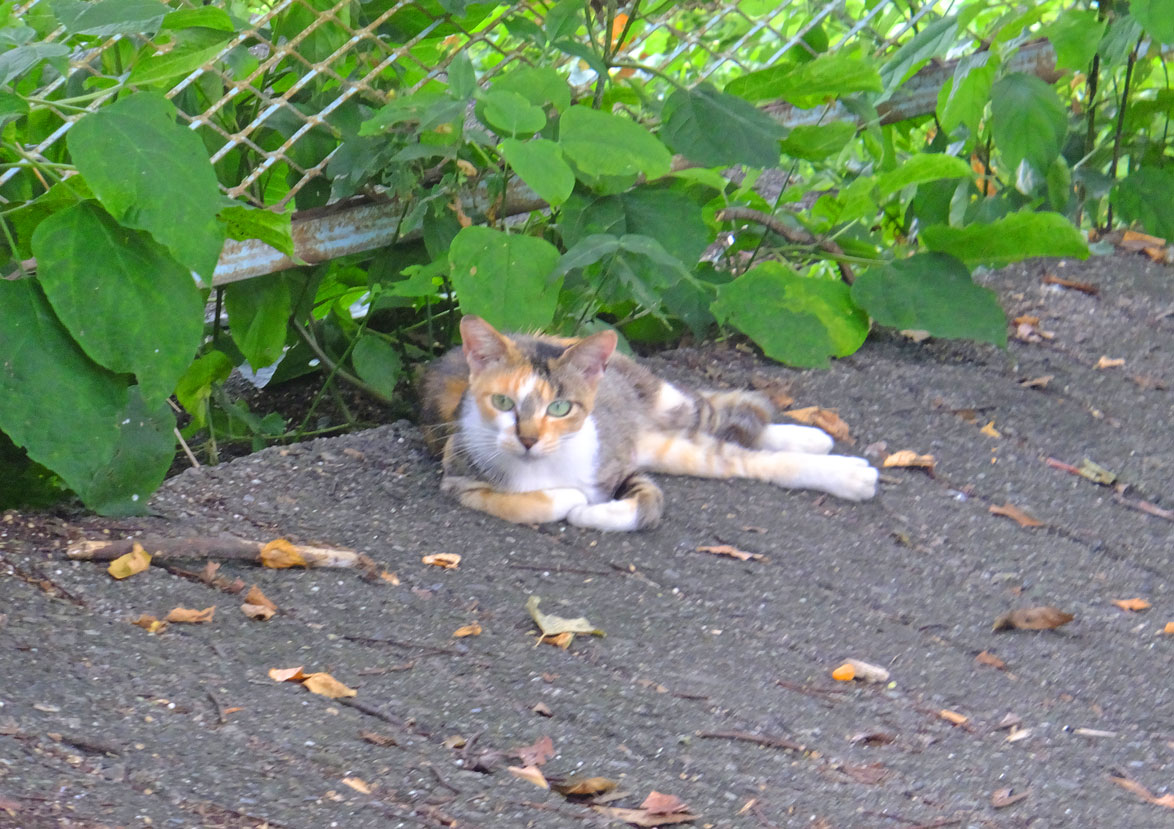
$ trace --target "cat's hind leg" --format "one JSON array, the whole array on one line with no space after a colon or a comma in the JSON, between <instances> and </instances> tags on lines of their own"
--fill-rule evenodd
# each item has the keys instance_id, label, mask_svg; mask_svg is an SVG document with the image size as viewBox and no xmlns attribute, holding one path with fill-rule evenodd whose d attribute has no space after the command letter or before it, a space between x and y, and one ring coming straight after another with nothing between
<instances>
[{"instance_id":1,"label":"cat's hind leg","mask_svg":"<svg viewBox=\"0 0 1174 829\"><path fill-rule=\"evenodd\" d=\"M573 507L567 515L568 522L577 526L605 531L631 531L655 527L660 521L663 510L663 493L649 477L637 474L632 476L621 486L616 499L600 503Z\"/></svg>"},{"instance_id":2,"label":"cat's hind leg","mask_svg":"<svg viewBox=\"0 0 1174 829\"><path fill-rule=\"evenodd\" d=\"M572 488L556 488L523 492L505 492L494 489L490 484L467 477L445 475L441 485L442 490L455 494L462 505L478 510L515 523L541 523L563 520L576 508L584 506L588 503L588 498L582 491Z\"/></svg>"},{"instance_id":3,"label":"cat's hind leg","mask_svg":"<svg viewBox=\"0 0 1174 829\"><path fill-rule=\"evenodd\" d=\"M771 451L794 452L813 454L828 454L834 446L834 439L820 428L791 424L772 423L765 426L759 434L753 448Z\"/></svg>"}]
</instances>

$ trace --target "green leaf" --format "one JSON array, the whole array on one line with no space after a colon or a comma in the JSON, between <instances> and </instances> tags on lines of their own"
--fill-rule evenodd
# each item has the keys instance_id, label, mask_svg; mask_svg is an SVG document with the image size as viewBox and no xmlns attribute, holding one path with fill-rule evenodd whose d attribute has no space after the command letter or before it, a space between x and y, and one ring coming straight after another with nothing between
<instances>
[{"instance_id":1,"label":"green leaf","mask_svg":"<svg viewBox=\"0 0 1174 829\"><path fill-rule=\"evenodd\" d=\"M935 337L971 339L1006 346L1006 318L994 292L973 282L969 271L964 264L953 257L943 253L924 253L880 267L871 268L859 274L851 289L851 298L879 324L899 329L925 330Z\"/></svg>"},{"instance_id":2,"label":"green leaf","mask_svg":"<svg viewBox=\"0 0 1174 829\"><path fill-rule=\"evenodd\" d=\"M571 106L571 91L567 82L555 70L545 67L524 66L513 70L507 74L494 80L491 89L513 92L523 96L531 103L540 106L550 103L560 114Z\"/></svg>"},{"instance_id":3,"label":"green leaf","mask_svg":"<svg viewBox=\"0 0 1174 829\"><path fill-rule=\"evenodd\" d=\"M767 262L717 289L717 298L710 308L718 321L732 326L747 335L771 358L798 367L826 367L830 356L840 357L855 352L865 340L869 327L868 316L852 303L848 286L841 282L800 276L785 266L775 262Z\"/></svg>"},{"instance_id":4,"label":"green leaf","mask_svg":"<svg viewBox=\"0 0 1174 829\"><path fill-rule=\"evenodd\" d=\"M68 148L76 165L99 200L117 221L128 227L146 230L183 264L209 281L224 242L224 233L215 216L222 206L219 188L203 142L196 133L175 123L175 107L156 93L136 93L81 118L67 135Z\"/></svg>"},{"instance_id":5,"label":"green leaf","mask_svg":"<svg viewBox=\"0 0 1174 829\"><path fill-rule=\"evenodd\" d=\"M9 121L27 114L30 110L29 105L20 97L14 94L0 90L0 128Z\"/></svg>"},{"instance_id":6,"label":"green leaf","mask_svg":"<svg viewBox=\"0 0 1174 829\"><path fill-rule=\"evenodd\" d=\"M1052 22L1042 27L1040 33L1050 41L1056 54L1056 66L1082 72L1087 71L1106 30L1106 23L1098 19L1097 13L1086 9L1066 9Z\"/></svg>"},{"instance_id":7,"label":"green leaf","mask_svg":"<svg viewBox=\"0 0 1174 829\"><path fill-rule=\"evenodd\" d=\"M781 145L782 153L787 156L812 161L821 161L840 152L856 135L856 125L846 120L818 125L801 125L792 129Z\"/></svg>"},{"instance_id":8,"label":"green leaf","mask_svg":"<svg viewBox=\"0 0 1174 829\"><path fill-rule=\"evenodd\" d=\"M601 77L606 77L608 73L608 66L596 52L583 43L568 39L560 39L550 43L553 47L567 54L578 58L584 62Z\"/></svg>"},{"instance_id":9,"label":"green leaf","mask_svg":"<svg viewBox=\"0 0 1174 829\"><path fill-rule=\"evenodd\" d=\"M924 228L921 233L922 242L931 250L948 253L969 265L986 264L996 267L1037 256L1088 258L1089 253L1086 242L1078 230L1062 215L1055 213L1014 213L988 224L972 224L961 228L939 225Z\"/></svg>"},{"instance_id":10,"label":"green leaf","mask_svg":"<svg viewBox=\"0 0 1174 829\"><path fill-rule=\"evenodd\" d=\"M740 76L726 84L725 91L751 102L757 102L781 98L797 106L807 108L833 98L859 92L881 92L881 77L873 61L836 53L819 55L809 62L798 64L780 64Z\"/></svg>"},{"instance_id":11,"label":"green leaf","mask_svg":"<svg viewBox=\"0 0 1174 829\"><path fill-rule=\"evenodd\" d=\"M545 30L547 39L551 41L574 35L575 31L583 22L583 5L581 0L561 0L548 10L545 17Z\"/></svg>"},{"instance_id":12,"label":"green leaf","mask_svg":"<svg viewBox=\"0 0 1174 829\"><path fill-rule=\"evenodd\" d=\"M239 241L250 239L257 239L292 258L296 258L294 243L292 237L292 214L257 208L241 204L233 204L220 210L216 217L225 225L228 238Z\"/></svg>"},{"instance_id":13,"label":"green leaf","mask_svg":"<svg viewBox=\"0 0 1174 829\"><path fill-rule=\"evenodd\" d=\"M1170 169L1143 166L1115 184L1110 195L1110 202L1121 217L1127 221L1140 223L1147 232L1169 240L1174 238L1174 199L1170 198L1174 190L1174 173Z\"/></svg>"},{"instance_id":14,"label":"green leaf","mask_svg":"<svg viewBox=\"0 0 1174 829\"><path fill-rule=\"evenodd\" d=\"M973 172L969 164L961 159L940 153L919 153L908 158L900 166L878 177L877 186L882 198L898 192L908 186L937 180L972 177Z\"/></svg>"},{"instance_id":15,"label":"green leaf","mask_svg":"<svg viewBox=\"0 0 1174 829\"><path fill-rule=\"evenodd\" d=\"M413 95L397 98L382 107L360 125L359 135L364 137L381 135L392 127L402 123L410 122L427 123L432 128L447 123L453 123L463 118L466 111L466 103L443 94L428 92L418 92Z\"/></svg>"},{"instance_id":16,"label":"green leaf","mask_svg":"<svg viewBox=\"0 0 1174 829\"><path fill-rule=\"evenodd\" d=\"M779 123L743 99L719 91L707 82L688 90L680 89L673 92L666 101L662 115L664 122L659 136L672 150L703 166L712 167L742 164L754 167L773 167L779 162L779 141L786 132Z\"/></svg>"},{"instance_id":17,"label":"green leaf","mask_svg":"<svg viewBox=\"0 0 1174 829\"><path fill-rule=\"evenodd\" d=\"M206 404L211 395L213 386L224 382L232 372L233 366L228 356L219 350L213 350L193 361L176 385L175 394L180 404L191 416L193 425L198 429L205 425Z\"/></svg>"},{"instance_id":18,"label":"green leaf","mask_svg":"<svg viewBox=\"0 0 1174 829\"><path fill-rule=\"evenodd\" d=\"M254 371L273 364L282 356L287 336L292 304L292 295L288 281L281 273L232 283L224 287L224 299L232 339Z\"/></svg>"},{"instance_id":19,"label":"green leaf","mask_svg":"<svg viewBox=\"0 0 1174 829\"><path fill-rule=\"evenodd\" d=\"M956 16L949 16L931 22L895 52L880 70L880 75L884 91L880 100L887 100L898 87L918 69L932 58L944 56L955 43L959 21Z\"/></svg>"},{"instance_id":20,"label":"green leaf","mask_svg":"<svg viewBox=\"0 0 1174 829\"><path fill-rule=\"evenodd\" d=\"M500 133L512 136L521 135L532 135L545 127L547 120L546 114L541 107L533 104L520 94L503 90L494 89L482 94L477 110L478 118L489 127Z\"/></svg>"},{"instance_id":21,"label":"green leaf","mask_svg":"<svg viewBox=\"0 0 1174 829\"><path fill-rule=\"evenodd\" d=\"M964 57L958 62L950 82L943 85L938 94L937 105L938 120L945 132L951 132L960 124L965 124L973 136L979 134L982 115L991 96L991 87L1001 62L999 56L991 51L983 51Z\"/></svg>"},{"instance_id":22,"label":"green leaf","mask_svg":"<svg viewBox=\"0 0 1174 829\"><path fill-rule=\"evenodd\" d=\"M356 372L360 378L385 398L393 399L395 395L395 387L402 374L402 362L398 353L383 338L370 334L364 334L356 342L351 355L351 360Z\"/></svg>"},{"instance_id":23,"label":"green leaf","mask_svg":"<svg viewBox=\"0 0 1174 829\"><path fill-rule=\"evenodd\" d=\"M1131 15L1154 40L1166 44L1174 44L1174 0L1130 0L1129 11Z\"/></svg>"},{"instance_id":24,"label":"green leaf","mask_svg":"<svg viewBox=\"0 0 1174 829\"><path fill-rule=\"evenodd\" d=\"M991 93L992 135L996 146L1009 169L1015 172L1023 161L1027 161L1041 178L1062 149L1068 126L1067 113L1064 105L1053 88L1038 77L1022 73L1011 73L1000 79L994 86Z\"/></svg>"},{"instance_id":25,"label":"green leaf","mask_svg":"<svg viewBox=\"0 0 1174 829\"><path fill-rule=\"evenodd\" d=\"M0 428L35 461L56 472L91 508L105 512L144 511L147 497L165 474L171 456L164 461L156 454L147 455L142 466L125 465L117 488L112 488L104 477L125 441L143 434L125 380L92 362L57 319L35 280L0 280L0 354L4 354L0 382Z\"/></svg>"},{"instance_id":26,"label":"green leaf","mask_svg":"<svg viewBox=\"0 0 1174 829\"><path fill-rule=\"evenodd\" d=\"M224 9L212 6L204 6L199 8L187 9L181 9L168 13L163 19L162 28L176 30L198 27L229 32L235 31L235 27L229 15Z\"/></svg>"},{"instance_id":27,"label":"green leaf","mask_svg":"<svg viewBox=\"0 0 1174 829\"><path fill-rule=\"evenodd\" d=\"M147 85L166 81L189 74L211 62L223 51L224 46L233 35L233 31L208 28L187 28L176 32L175 43L165 52L148 56L136 64L130 74L129 82L138 85Z\"/></svg>"},{"instance_id":28,"label":"green leaf","mask_svg":"<svg viewBox=\"0 0 1174 829\"><path fill-rule=\"evenodd\" d=\"M408 278L391 283L385 287L384 293L399 297L435 297L440 288L438 284L440 276L448 271L448 262L442 258L428 264L422 265L412 265L404 268L402 272Z\"/></svg>"},{"instance_id":29,"label":"green leaf","mask_svg":"<svg viewBox=\"0 0 1174 829\"><path fill-rule=\"evenodd\" d=\"M480 226L462 228L454 239L449 252L452 282L457 294L462 312L482 316L495 325L508 330L534 330L547 328L552 322L562 279L551 275L559 259L558 250L547 241L537 238L504 232Z\"/></svg>"},{"instance_id":30,"label":"green leaf","mask_svg":"<svg viewBox=\"0 0 1174 829\"><path fill-rule=\"evenodd\" d=\"M162 483L174 458L176 445L174 434L175 418L166 400L149 407L143 400L136 385L129 388L128 404L120 420L119 437L109 462L89 483L84 492L79 492L88 507L104 515L132 515L145 513L147 497Z\"/></svg>"},{"instance_id":31,"label":"green leaf","mask_svg":"<svg viewBox=\"0 0 1174 829\"><path fill-rule=\"evenodd\" d=\"M574 173L564 159L560 146L552 141L540 138L524 141L508 138L501 143L502 155L517 174L536 194L553 207L564 203L573 190L575 181Z\"/></svg>"},{"instance_id":32,"label":"green leaf","mask_svg":"<svg viewBox=\"0 0 1174 829\"><path fill-rule=\"evenodd\" d=\"M466 50L461 50L456 53L450 62L447 70L450 94L454 97L461 100L467 100L472 97L477 88L476 73Z\"/></svg>"},{"instance_id":33,"label":"green leaf","mask_svg":"<svg viewBox=\"0 0 1174 829\"><path fill-rule=\"evenodd\" d=\"M36 43L14 48L0 54L0 85L6 85L13 80L23 75L42 61L48 59L63 58L71 53L69 47L58 43Z\"/></svg>"},{"instance_id":34,"label":"green leaf","mask_svg":"<svg viewBox=\"0 0 1174 829\"><path fill-rule=\"evenodd\" d=\"M158 31L164 18L171 10L156 0L98 0L94 2L79 2L75 0L55 0L50 4L58 21L70 33L106 37L117 35L153 33Z\"/></svg>"},{"instance_id":35,"label":"green leaf","mask_svg":"<svg viewBox=\"0 0 1174 829\"><path fill-rule=\"evenodd\" d=\"M92 201L67 208L44 220L33 233L32 248L38 263L38 278L58 317L92 360L115 372L135 374L148 402L154 404L169 396L198 349L203 331L203 300L188 270L172 259L165 250L144 233L122 227Z\"/></svg>"},{"instance_id":36,"label":"green leaf","mask_svg":"<svg viewBox=\"0 0 1174 829\"><path fill-rule=\"evenodd\" d=\"M629 119L580 105L572 107L561 116L559 123L559 141L565 156L589 176L625 176L643 173L649 179L657 179L669 173L671 166L671 153L659 140L640 125Z\"/></svg>"}]
</instances>

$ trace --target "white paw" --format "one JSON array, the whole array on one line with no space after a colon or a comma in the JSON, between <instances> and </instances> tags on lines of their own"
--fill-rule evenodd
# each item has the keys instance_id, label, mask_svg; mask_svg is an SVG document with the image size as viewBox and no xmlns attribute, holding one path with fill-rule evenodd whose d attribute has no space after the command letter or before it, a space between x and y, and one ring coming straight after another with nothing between
<instances>
[{"instance_id":1,"label":"white paw","mask_svg":"<svg viewBox=\"0 0 1174 829\"><path fill-rule=\"evenodd\" d=\"M638 528L638 513L635 498L625 500L614 500L597 504L574 507L567 515L568 522L577 526L605 531L632 531Z\"/></svg>"},{"instance_id":2,"label":"white paw","mask_svg":"<svg viewBox=\"0 0 1174 829\"><path fill-rule=\"evenodd\" d=\"M827 456L824 460L831 462L824 471L824 481L819 485L814 487L846 500L859 501L870 499L875 496L878 473L864 458L844 456Z\"/></svg>"},{"instance_id":3,"label":"white paw","mask_svg":"<svg viewBox=\"0 0 1174 829\"><path fill-rule=\"evenodd\" d=\"M550 520L561 520L569 517L572 512L587 505L589 501L587 495L580 490L572 488L553 488L542 491L551 501L551 510L552 514Z\"/></svg>"},{"instance_id":4,"label":"white paw","mask_svg":"<svg viewBox=\"0 0 1174 829\"><path fill-rule=\"evenodd\" d=\"M835 440L823 430L813 427L789 424L767 424L760 434L756 448L773 451L797 452L811 454L826 454L831 451Z\"/></svg>"},{"instance_id":5,"label":"white paw","mask_svg":"<svg viewBox=\"0 0 1174 829\"><path fill-rule=\"evenodd\" d=\"M442 478L441 485L441 491L449 493L453 493L457 495L476 489L482 489L486 488L486 484L469 477L455 476L446 475Z\"/></svg>"}]
</instances>

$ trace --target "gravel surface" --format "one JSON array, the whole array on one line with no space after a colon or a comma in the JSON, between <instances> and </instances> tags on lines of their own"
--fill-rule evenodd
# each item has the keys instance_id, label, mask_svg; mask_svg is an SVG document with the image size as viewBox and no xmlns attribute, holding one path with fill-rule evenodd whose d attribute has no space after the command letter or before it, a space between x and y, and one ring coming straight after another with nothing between
<instances>
[{"instance_id":1,"label":"gravel surface","mask_svg":"<svg viewBox=\"0 0 1174 829\"><path fill-rule=\"evenodd\" d=\"M648 361L673 380L711 386L785 385L797 405L838 409L856 442L838 449L880 459L901 448L934 455L936 470L885 468L879 498L861 505L754 483L664 479L667 518L657 531L611 536L564 526L514 526L456 507L438 493L439 469L409 422L257 454L173 477L154 498L152 518L119 520L5 513L0 526L0 746L0 827L597 827L623 822L514 775L518 750L549 737L554 753L540 769L550 779L582 774L616 781L607 806L635 808L654 790L681 798L702 827L1158 827L1174 825L1174 636L1162 632L1174 618L1174 404L1174 271L1130 254L1078 262L1031 262L980 277L1003 298L1009 317L1034 316L1049 337L1013 340L1009 349L876 333L863 350L822 373L788 371L733 343L664 352ZM100 564L64 560L68 541L146 533L180 536L233 535L352 547L379 563L374 580L350 569L272 570L226 560L214 585L198 579L204 561L176 562L115 582ZM587 618L607 636L577 636L566 650L536 643L526 601L533 594L547 613ZM1011 609L1051 605L1076 617L1058 630L992 632L993 621ZM270 668L330 673L358 694L334 700L268 677ZM154 635L128 621L178 607L217 607L212 623L169 626ZM245 618L234 580L259 587L280 610L266 623ZM849 656L887 668L888 683L837 682L830 673ZM1114 487L1071 473L1087 458L1119 476ZM1097 285L1097 296L1042 283L1047 274ZM744 561L697 551L723 543L758 556ZM1029 527L989 510L1009 503L1040 522ZM455 571L421 563L434 552L463 556ZM1139 596L1153 607L1134 613L1112 603ZM482 634L453 639L454 630L474 622Z\"/></svg>"}]
</instances>

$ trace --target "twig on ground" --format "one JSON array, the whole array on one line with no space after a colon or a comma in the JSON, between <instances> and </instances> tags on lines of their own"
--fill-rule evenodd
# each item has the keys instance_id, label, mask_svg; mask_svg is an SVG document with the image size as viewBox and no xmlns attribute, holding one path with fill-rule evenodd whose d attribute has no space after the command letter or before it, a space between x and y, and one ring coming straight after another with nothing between
<instances>
[{"instance_id":1,"label":"twig on ground","mask_svg":"<svg viewBox=\"0 0 1174 829\"><path fill-rule=\"evenodd\" d=\"M801 752L805 750L804 746L787 738L756 735L748 732L729 730L727 731L697 732L697 737L711 739L723 739L749 742L769 747Z\"/></svg>"}]
</instances>

